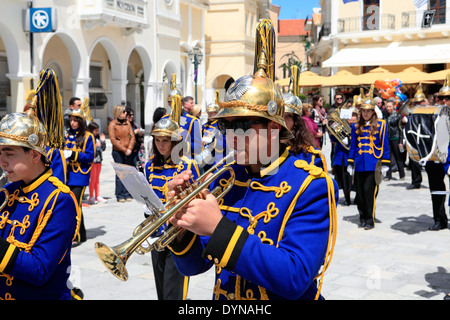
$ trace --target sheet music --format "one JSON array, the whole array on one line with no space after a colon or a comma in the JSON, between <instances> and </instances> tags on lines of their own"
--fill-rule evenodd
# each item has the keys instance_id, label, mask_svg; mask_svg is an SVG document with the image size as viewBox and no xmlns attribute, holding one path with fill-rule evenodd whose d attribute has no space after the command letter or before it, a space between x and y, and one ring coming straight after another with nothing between
<instances>
[{"instance_id":1,"label":"sheet music","mask_svg":"<svg viewBox=\"0 0 450 320\"><path fill-rule=\"evenodd\" d=\"M114 169L117 175L122 182L125 187L135 200L147 206L151 210L165 211L166 210L164 205L156 194L150 186L142 172L138 171L134 166L127 165L114 162L111 162Z\"/></svg>"}]
</instances>

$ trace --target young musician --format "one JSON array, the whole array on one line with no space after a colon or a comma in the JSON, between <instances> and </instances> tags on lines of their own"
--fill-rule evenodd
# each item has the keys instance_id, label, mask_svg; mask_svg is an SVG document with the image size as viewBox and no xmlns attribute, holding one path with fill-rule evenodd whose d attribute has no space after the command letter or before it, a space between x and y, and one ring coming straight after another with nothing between
<instances>
[{"instance_id":1,"label":"young musician","mask_svg":"<svg viewBox=\"0 0 450 320\"><path fill-rule=\"evenodd\" d=\"M356 192L356 200L360 216L360 227L368 230L375 228L375 202L378 191L378 184L376 180L376 173L377 163L381 161L382 173L386 173L389 169L390 158L389 151L389 140L385 121L377 118L375 110L375 103L373 99L373 85L369 93L369 97L365 99L360 109L360 117L357 123L352 125L351 142L348 158L348 164L347 169L351 176L354 174L354 180Z\"/></svg>"},{"instance_id":2,"label":"young musician","mask_svg":"<svg viewBox=\"0 0 450 320\"><path fill-rule=\"evenodd\" d=\"M187 229L171 246L178 269L187 276L204 272L212 266L216 265L216 281L214 287L214 299L308 299L321 298L320 290L323 272L328 266L334 240L336 187L332 179L319 168L291 155L285 146L281 145L279 141L293 138L284 121L283 95L274 83L274 30L270 20L262 20L258 26L257 41L257 62L254 74L241 77L228 89L224 102L220 103L220 110L215 118L219 119L219 128L227 133L227 144L236 150L236 164L232 165L236 175L236 179L230 191L219 201L206 189L203 193L204 199L194 199L170 220L171 224ZM170 195L175 195L176 186L184 183L190 175L190 171L180 174L169 183ZM228 174L216 180L213 186L231 183ZM250 132L246 139L240 139L239 133Z\"/></svg>"},{"instance_id":3,"label":"young musician","mask_svg":"<svg viewBox=\"0 0 450 320\"><path fill-rule=\"evenodd\" d=\"M296 65L291 68L291 76L289 88L289 92L283 94L285 109L284 117L287 129L291 131L293 135L293 139L283 142L288 144L291 153L300 159L304 160L321 168L327 173L327 166L325 158L318 149L314 148L315 143L315 139L311 131L307 127L302 116L303 105L301 101L298 97L298 80L300 76L300 70Z\"/></svg>"},{"instance_id":4,"label":"young musician","mask_svg":"<svg viewBox=\"0 0 450 320\"><path fill-rule=\"evenodd\" d=\"M3 171L8 173L8 179L12 182L5 187L6 191L0 192L0 204L2 204L0 215L0 300L26 300L71 299L71 291L68 285L71 263L70 255L72 242L79 226L80 212L75 198L68 187L53 175L46 149L47 144L56 149L61 148L64 143L62 110L56 76L52 70L43 70L40 74L39 85L31 107L26 113L14 113L6 115L0 122L0 165Z\"/></svg>"},{"instance_id":5,"label":"young musician","mask_svg":"<svg viewBox=\"0 0 450 320\"><path fill-rule=\"evenodd\" d=\"M145 165L144 169L146 177L150 185L164 205L167 203L168 191L168 183L181 172L185 170L191 170L193 174L192 178L195 180L199 175L199 171L196 162L185 157L175 147L181 142L180 129L178 123L181 110L181 98L178 94L172 97L172 111L169 118L164 118L157 122L151 133L153 137L152 146L153 155ZM152 250L151 254L158 298L160 300L186 300L189 279L178 271L169 250L165 249L161 251ZM162 226L160 233L165 229Z\"/></svg>"},{"instance_id":6,"label":"young musician","mask_svg":"<svg viewBox=\"0 0 450 320\"><path fill-rule=\"evenodd\" d=\"M84 112L80 109L74 109L69 115L69 128L66 133L65 149L64 153L68 164L67 175L67 184L75 196L81 209L81 202L85 189L89 184L90 176L90 172L95 155L95 137L87 130ZM84 224L84 220L82 215L80 231L74 244L76 246L86 241L86 230Z\"/></svg>"}]
</instances>

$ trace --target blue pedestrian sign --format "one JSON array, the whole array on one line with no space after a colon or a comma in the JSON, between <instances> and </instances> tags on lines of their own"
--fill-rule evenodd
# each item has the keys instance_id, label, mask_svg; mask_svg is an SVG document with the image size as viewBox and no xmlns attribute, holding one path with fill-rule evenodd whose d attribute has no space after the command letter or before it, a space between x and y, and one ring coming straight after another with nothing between
<instances>
[{"instance_id":1,"label":"blue pedestrian sign","mask_svg":"<svg viewBox=\"0 0 450 320\"><path fill-rule=\"evenodd\" d=\"M41 32L52 32L54 31L52 11L52 8L30 8L30 32L34 33Z\"/></svg>"}]
</instances>

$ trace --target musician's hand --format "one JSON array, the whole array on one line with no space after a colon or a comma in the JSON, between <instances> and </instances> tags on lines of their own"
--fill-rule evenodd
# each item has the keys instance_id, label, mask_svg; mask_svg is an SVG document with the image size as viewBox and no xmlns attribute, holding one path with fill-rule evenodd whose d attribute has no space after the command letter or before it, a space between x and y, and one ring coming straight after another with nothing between
<instances>
[{"instance_id":1,"label":"musician's hand","mask_svg":"<svg viewBox=\"0 0 450 320\"><path fill-rule=\"evenodd\" d=\"M202 193L205 199L195 199L191 201L173 217L168 221L174 225L181 227L199 235L206 236L211 236L219 222L223 217L216 198L207 190L203 190Z\"/></svg>"},{"instance_id":2,"label":"musician's hand","mask_svg":"<svg viewBox=\"0 0 450 320\"><path fill-rule=\"evenodd\" d=\"M184 187L188 182L191 177L193 171L189 170L185 170L187 171L183 171L172 179L168 184L168 200L172 199L175 195L179 193L179 187Z\"/></svg>"}]
</instances>

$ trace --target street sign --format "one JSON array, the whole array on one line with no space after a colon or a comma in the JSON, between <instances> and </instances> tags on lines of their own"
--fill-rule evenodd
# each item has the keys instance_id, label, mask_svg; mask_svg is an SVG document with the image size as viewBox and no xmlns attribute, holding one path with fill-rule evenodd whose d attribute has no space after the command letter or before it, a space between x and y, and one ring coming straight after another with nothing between
<instances>
[{"instance_id":1,"label":"street sign","mask_svg":"<svg viewBox=\"0 0 450 320\"><path fill-rule=\"evenodd\" d=\"M430 28L432 25L433 24L436 11L435 9L433 10L428 10L424 12L422 22L422 28Z\"/></svg>"},{"instance_id":2,"label":"street sign","mask_svg":"<svg viewBox=\"0 0 450 320\"><path fill-rule=\"evenodd\" d=\"M32 33L48 32L52 32L56 31L56 8L29 8L26 13L25 22L25 31L29 31Z\"/></svg>"}]
</instances>

